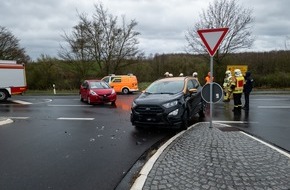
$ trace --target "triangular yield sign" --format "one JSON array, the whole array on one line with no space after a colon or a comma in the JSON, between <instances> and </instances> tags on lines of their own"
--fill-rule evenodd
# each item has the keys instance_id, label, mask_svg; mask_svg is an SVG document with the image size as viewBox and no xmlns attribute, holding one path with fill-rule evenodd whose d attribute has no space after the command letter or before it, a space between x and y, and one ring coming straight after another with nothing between
<instances>
[{"instance_id":1,"label":"triangular yield sign","mask_svg":"<svg viewBox=\"0 0 290 190\"><path fill-rule=\"evenodd\" d=\"M207 49L210 55L210 56L214 56L214 55L220 44L224 38L229 29L230 28L217 28L213 29L205 29L199 30L197 31L200 37Z\"/></svg>"}]
</instances>

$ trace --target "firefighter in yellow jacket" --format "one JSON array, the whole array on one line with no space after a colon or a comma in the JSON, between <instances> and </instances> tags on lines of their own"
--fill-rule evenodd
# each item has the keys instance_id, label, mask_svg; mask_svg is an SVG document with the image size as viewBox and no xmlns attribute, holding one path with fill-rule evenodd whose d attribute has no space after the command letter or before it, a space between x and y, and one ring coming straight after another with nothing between
<instances>
[{"instance_id":1,"label":"firefighter in yellow jacket","mask_svg":"<svg viewBox=\"0 0 290 190\"><path fill-rule=\"evenodd\" d=\"M236 112L240 112L242 108L242 104L241 99L243 91L244 82L244 78L242 74L240 69L235 69L234 71L234 75L232 79L231 86L232 91L233 95L234 103L234 107L233 111Z\"/></svg>"},{"instance_id":2,"label":"firefighter in yellow jacket","mask_svg":"<svg viewBox=\"0 0 290 190\"><path fill-rule=\"evenodd\" d=\"M224 84L223 82L224 98L224 102L229 102L231 98L232 93L232 89L230 88L231 86L232 77L230 69L229 71L228 69L225 73Z\"/></svg>"}]
</instances>

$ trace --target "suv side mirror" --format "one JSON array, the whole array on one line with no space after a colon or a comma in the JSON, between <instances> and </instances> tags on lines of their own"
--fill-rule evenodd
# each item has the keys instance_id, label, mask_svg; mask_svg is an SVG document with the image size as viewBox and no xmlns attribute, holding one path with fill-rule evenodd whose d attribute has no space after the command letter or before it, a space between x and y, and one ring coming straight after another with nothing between
<instances>
[{"instance_id":1,"label":"suv side mirror","mask_svg":"<svg viewBox=\"0 0 290 190\"><path fill-rule=\"evenodd\" d=\"M189 92L190 94L197 93L197 89L193 88L194 89L189 89Z\"/></svg>"}]
</instances>

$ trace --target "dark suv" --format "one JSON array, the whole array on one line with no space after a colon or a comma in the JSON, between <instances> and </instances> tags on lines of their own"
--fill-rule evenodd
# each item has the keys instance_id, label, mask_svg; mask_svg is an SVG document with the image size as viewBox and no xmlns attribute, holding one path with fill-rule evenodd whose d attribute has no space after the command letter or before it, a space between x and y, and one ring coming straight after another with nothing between
<instances>
[{"instance_id":1,"label":"dark suv","mask_svg":"<svg viewBox=\"0 0 290 190\"><path fill-rule=\"evenodd\" d=\"M204 117L204 106L205 104L202 99L201 94L202 87L196 79L192 77L172 77L161 79L154 82L138 97L133 101L131 109L131 123L137 127L141 126L145 126L152 125L150 126L187 129L190 119L197 114L199 114L199 117Z\"/></svg>"}]
</instances>

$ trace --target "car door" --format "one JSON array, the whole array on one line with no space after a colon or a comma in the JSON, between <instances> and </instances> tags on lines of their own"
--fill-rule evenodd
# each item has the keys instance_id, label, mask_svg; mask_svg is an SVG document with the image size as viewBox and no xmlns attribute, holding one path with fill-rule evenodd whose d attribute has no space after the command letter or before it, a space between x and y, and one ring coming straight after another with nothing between
<instances>
[{"instance_id":1,"label":"car door","mask_svg":"<svg viewBox=\"0 0 290 190\"><path fill-rule=\"evenodd\" d=\"M187 83L187 87L189 91L191 89L195 89L198 91L196 92L192 92L190 95L189 106L190 104L190 115L193 116L197 113L199 109L200 99L200 93L198 87L199 86L198 82L194 79L189 79Z\"/></svg>"},{"instance_id":2,"label":"car door","mask_svg":"<svg viewBox=\"0 0 290 190\"><path fill-rule=\"evenodd\" d=\"M202 88L199 83L196 79L194 79L190 80L192 81L194 87L197 91L194 95L194 101L193 99L194 109L194 114L196 114L200 109L201 104L202 100L202 98L201 94Z\"/></svg>"},{"instance_id":3,"label":"car door","mask_svg":"<svg viewBox=\"0 0 290 190\"><path fill-rule=\"evenodd\" d=\"M117 92L122 92L122 78L118 76L116 77L112 77L111 80L110 86Z\"/></svg>"},{"instance_id":4,"label":"car door","mask_svg":"<svg viewBox=\"0 0 290 190\"><path fill-rule=\"evenodd\" d=\"M190 92L191 91L189 90L194 88L193 84L191 80L188 80L186 84L187 88L186 98L185 101L186 99L187 109L188 107L190 118L193 114L194 108L193 102L194 98L193 96L195 95Z\"/></svg>"}]
</instances>

